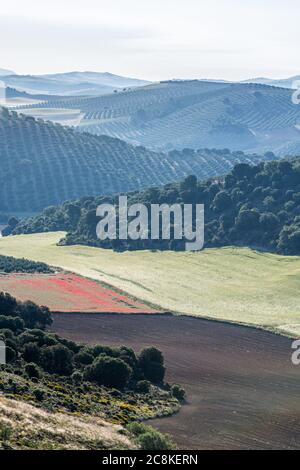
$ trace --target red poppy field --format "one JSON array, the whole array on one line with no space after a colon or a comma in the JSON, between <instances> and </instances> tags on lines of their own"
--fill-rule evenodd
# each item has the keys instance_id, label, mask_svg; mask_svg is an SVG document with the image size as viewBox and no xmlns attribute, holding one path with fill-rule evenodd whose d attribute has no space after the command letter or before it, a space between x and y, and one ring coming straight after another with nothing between
<instances>
[{"instance_id":1,"label":"red poppy field","mask_svg":"<svg viewBox=\"0 0 300 470\"><path fill-rule=\"evenodd\" d=\"M104 286L97 282L72 274L61 273L59 274L10 274L0 276L0 290L9 293L20 300L30 300L40 305L44 305L50 308L51 311L56 312L114 313L135 314L159 313L158 310L153 309L141 302Z\"/></svg>"}]
</instances>

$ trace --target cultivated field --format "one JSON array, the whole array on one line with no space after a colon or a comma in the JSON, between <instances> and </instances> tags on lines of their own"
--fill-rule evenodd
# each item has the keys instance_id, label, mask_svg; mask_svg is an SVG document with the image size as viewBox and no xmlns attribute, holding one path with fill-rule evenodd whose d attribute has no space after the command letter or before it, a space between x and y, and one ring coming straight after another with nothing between
<instances>
[{"instance_id":1,"label":"cultivated field","mask_svg":"<svg viewBox=\"0 0 300 470\"><path fill-rule=\"evenodd\" d=\"M150 421L151 425L157 427L160 431L170 433L181 449L300 449L300 410L299 406L300 386L299 368L291 363L291 340L274 334L249 328L186 317L111 315L76 315L56 314L54 318L53 331L67 338L91 344L118 345L125 344L139 351L143 348L154 345L162 351L166 360L167 374L166 381L183 385L187 393L187 401L176 416Z\"/></svg>"},{"instance_id":2,"label":"cultivated field","mask_svg":"<svg viewBox=\"0 0 300 470\"><path fill-rule=\"evenodd\" d=\"M10 274L0 275L0 291L8 292L19 300L25 301L30 300L40 305L48 306L53 312L77 312L108 313L125 313L130 314L155 313L155 310L150 308L144 304L102 285L95 281L91 280L72 274Z\"/></svg>"},{"instance_id":3,"label":"cultivated field","mask_svg":"<svg viewBox=\"0 0 300 470\"><path fill-rule=\"evenodd\" d=\"M258 252L245 248L208 249L198 253L152 252L132 252L118 253L91 247L77 246L60 247L55 245L64 236L63 232L16 236L0 239L0 254L23 257L57 266L89 278L105 282L147 303L161 307L164 311L168 311L263 327L296 335L300 333L300 257L287 257Z\"/></svg>"}]
</instances>

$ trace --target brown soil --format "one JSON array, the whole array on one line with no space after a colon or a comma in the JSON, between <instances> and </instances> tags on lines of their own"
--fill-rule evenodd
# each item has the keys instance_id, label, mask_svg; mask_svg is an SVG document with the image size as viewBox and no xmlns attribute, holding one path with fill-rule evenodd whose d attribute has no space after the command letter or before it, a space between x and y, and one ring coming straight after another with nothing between
<instances>
[{"instance_id":1,"label":"brown soil","mask_svg":"<svg viewBox=\"0 0 300 470\"><path fill-rule=\"evenodd\" d=\"M92 344L99 343L110 345L126 344L138 351L146 346L154 345L163 351L166 361L168 381L182 384L187 392L187 402L176 416L152 421L152 425L164 432L170 433L180 448L189 449L300 449L300 366L293 366L291 362L291 340L266 332L244 327L187 317L151 316L68 314L56 314L54 318L53 330L59 334L71 339Z\"/></svg>"}]
</instances>

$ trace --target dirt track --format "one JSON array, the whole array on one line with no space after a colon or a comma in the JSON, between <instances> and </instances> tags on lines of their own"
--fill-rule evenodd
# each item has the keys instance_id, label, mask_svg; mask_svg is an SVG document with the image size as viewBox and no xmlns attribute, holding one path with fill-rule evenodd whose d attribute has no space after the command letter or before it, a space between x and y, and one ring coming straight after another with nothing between
<instances>
[{"instance_id":1,"label":"dirt track","mask_svg":"<svg viewBox=\"0 0 300 470\"><path fill-rule=\"evenodd\" d=\"M167 381L181 383L187 391L188 402L176 416L154 421L150 423L162 431L171 434L181 449L300 449L300 367L293 366L291 362L291 340L258 330L186 317L148 316L57 314L54 320L53 330L63 336L82 342L116 345L124 344L132 346L137 351L146 346L155 345L163 351L166 359Z\"/></svg>"}]
</instances>

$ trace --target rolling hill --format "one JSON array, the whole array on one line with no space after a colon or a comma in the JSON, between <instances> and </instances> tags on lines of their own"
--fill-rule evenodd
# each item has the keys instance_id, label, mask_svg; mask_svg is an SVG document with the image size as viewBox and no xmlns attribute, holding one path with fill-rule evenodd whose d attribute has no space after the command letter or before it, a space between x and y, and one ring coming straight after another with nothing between
<instances>
[{"instance_id":1,"label":"rolling hill","mask_svg":"<svg viewBox=\"0 0 300 470\"><path fill-rule=\"evenodd\" d=\"M137 87L145 85L149 83L147 81L124 77L119 76L108 73L86 72L76 72L62 73L43 75L24 75L10 74L8 72L3 74L2 79L7 86L32 94L40 94L74 96L94 96L112 93L116 90L121 90L127 87Z\"/></svg>"},{"instance_id":2,"label":"rolling hill","mask_svg":"<svg viewBox=\"0 0 300 470\"><path fill-rule=\"evenodd\" d=\"M0 76L2 77L10 75L14 75L16 73L14 72L13 71L1 68L0 69Z\"/></svg>"},{"instance_id":3,"label":"rolling hill","mask_svg":"<svg viewBox=\"0 0 300 470\"><path fill-rule=\"evenodd\" d=\"M196 177L191 175L179 183L172 183L159 188L151 188L140 192L136 191L128 195L128 206L141 202L148 207L152 204L205 204L205 228L204 247L241 246L288 255L300 255L300 157L295 159L266 162L262 162L255 166L251 166L244 163L238 164L225 176L198 182ZM38 216L24 220L14 227L13 234L55 231L68 231L67 237L60 244L73 245L82 244L121 251L134 250L185 251L187 239L183 238L174 239L174 231L170 229L170 235L164 239L153 236L149 215L146 231L147 237L106 239L102 240L97 237L97 225L100 220L96 213L97 206L107 203L119 206L118 195L82 199L73 203L46 209ZM9 227L3 234L8 235L11 231ZM179 224L174 218L173 225Z\"/></svg>"},{"instance_id":4,"label":"rolling hill","mask_svg":"<svg viewBox=\"0 0 300 470\"><path fill-rule=\"evenodd\" d=\"M155 185L159 185L179 180L190 174L195 174L201 179L227 172L237 162L255 163L263 159L270 159L274 156L245 155L241 152L218 151L174 152L168 154L156 153L141 147L135 147L120 140L105 136L94 136L86 133L80 134L69 128L35 119L29 116L21 116L2 107L0 118L0 159L1 163L0 188L0 212L34 212L51 205L89 195L97 195L136 190Z\"/></svg>"},{"instance_id":5,"label":"rolling hill","mask_svg":"<svg viewBox=\"0 0 300 470\"><path fill-rule=\"evenodd\" d=\"M55 100L37 105L38 108L65 108L80 109L85 118L80 122L79 131L86 131L98 135L104 134L119 138L135 145L143 145L154 150L163 150L210 147L219 148L227 147L233 150L242 150L252 152L279 151L283 145L299 141L300 106L293 104L291 90L287 89L257 84L247 84L201 81L178 81L162 82L105 96L71 98L64 100Z\"/></svg>"},{"instance_id":6,"label":"rolling hill","mask_svg":"<svg viewBox=\"0 0 300 470\"><path fill-rule=\"evenodd\" d=\"M300 81L300 75L296 75L298 76L295 76L283 79L276 79L264 78L264 77L245 80L244 83L251 83L262 84L279 87L292 89L295 88L295 82Z\"/></svg>"}]
</instances>

